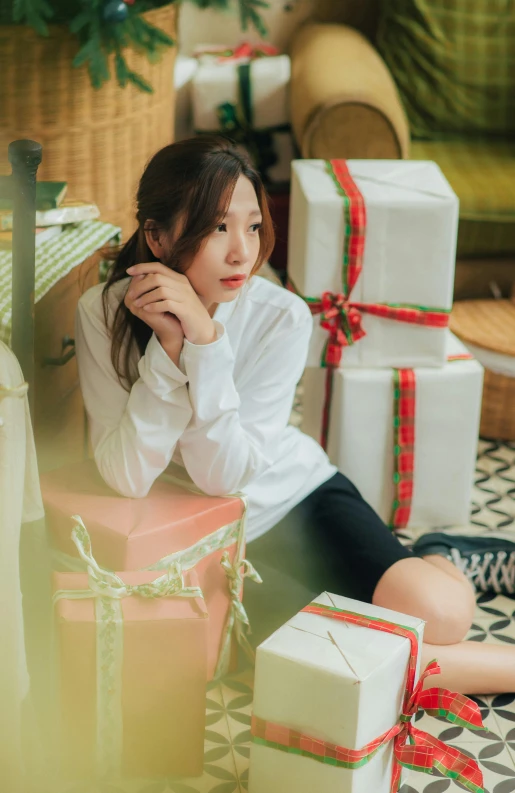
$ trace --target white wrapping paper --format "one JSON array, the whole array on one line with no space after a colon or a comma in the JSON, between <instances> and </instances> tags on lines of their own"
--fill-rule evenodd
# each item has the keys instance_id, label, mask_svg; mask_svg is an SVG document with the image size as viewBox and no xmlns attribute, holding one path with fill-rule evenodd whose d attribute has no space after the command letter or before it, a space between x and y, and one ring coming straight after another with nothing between
<instances>
[{"instance_id":1,"label":"white wrapping paper","mask_svg":"<svg viewBox=\"0 0 515 793\"><path fill-rule=\"evenodd\" d=\"M348 160L348 167L365 200L367 215L367 228L362 272L351 294L351 302L372 303L404 303L440 309L451 309L452 303L458 218L458 199L437 165L430 161ZM320 297L324 291L342 292L342 268L344 236L344 204L322 160L297 160L292 163L291 196L288 255L288 274L303 296ZM342 366L387 367L440 366L445 362L445 330L407 324L363 314L363 325L367 336L344 350ZM308 361L309 366L318 366L328 332L320 327L318 315L315 320Z\"/></svg>"},{"instance_id":2,"label":"white wrapping paper","mask_svg":"<svg viewBox=\"0 0 515 793\"><path fill-rule=\"evenodd\" d=\"M449 362L441 369L420 367L415 369L416 384L414 488L409 528L425 528L468 525L478 440L483 376L482 366L475 360ZM385 522L390 522L394 490L393 480L394 464L393 442L394 436L393 371L385 369L343 369L335 371L334 378L327 451L331 460L356 486ZM302 430L320 441L326 370L308 367L303 374L304 408ZM460 341L448 331L446 352L451 355L468 353Z\"/></svg>"},{"instance_id":3,"label":"white wrapping paper","mask_svg":"<svg viewBox=\"0 0 515 793\"><path fill-rule=\"evenodd\" d=\"M256 58L250 64L251 97L252 103L253 127L259 130L267 129L289 124L289 102L290 60L287 55ZM239 87L237 65L242 61L233 61L218 63L212 55L200 56L199 66L192 80L193 123L196 130L203 131L214 131L220 128L216 109L225 102L238 105ZM274 182L290 181L290 165L294 155L292 136L289 131L273 132L274 148L279 160L266 171L270 180Z\"/></svg>"},{"instance_id":4,"label":"white wrapping paper","mask_svg":"<svg viewBox=\"0 0 515 793\"><path fill-rule=\"evenodd\" d=\"M396 724L402 709L411 643L405 638L311 614L299 613L257 647L253 713L256 717L280 724L320 739L353 749L360 749ZM364 793L390 793L393 747L392 742L379 750L369 763L356 770L350 770L320 763L312 759L251 743L249 793ZM422 620L386 609L328 593L322 593L315 602L382 619L416 629L421 647L424 625ZM417 670L418 680L420 660L419 655Z\"/></svg>"}]
</instances>

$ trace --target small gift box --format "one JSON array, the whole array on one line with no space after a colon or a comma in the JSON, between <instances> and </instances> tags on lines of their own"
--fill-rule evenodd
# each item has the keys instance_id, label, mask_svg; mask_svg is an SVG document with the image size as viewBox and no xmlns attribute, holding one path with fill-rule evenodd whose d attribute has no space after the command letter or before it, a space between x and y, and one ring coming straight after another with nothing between
<instances>
[{"instance_id":1,"label":"small gift box","mask_svg":"<svg viewBox=\"0 0 515 793\"><path fill-rule=\"evenodd\" d=\"M205 598L210 618L207 673L209 679L227 672L235 649L232 639L236 639L248 653L252 654L246 636L248 621L241 602L245 575L260 580L253 568L244 558L246 503L245 497L215 497L192 491L171 482L178 482L169 474L154 483L146 498L140 499L120 497L103 482L92 459L41 475L41 484L47 521L56 569L66 571L82 571L86 568L70 538L71 516L78 514L85 524L94 544L96 557L101 566L109 570L166 570L171 563L178 563L184 571L195 568Z\"/></svg>"},{"instance_id":2,"label":"small gift box","mask_svg":"<svg viewBox=\"0 0 515 793\"><path fill-rule=\"evenodd\" d=\"M197 776L203 771L208 614L195 572L182 574L178 566L172 567L164 574L145 572L109 573L98 566L92 554L89 537L83 525L78 524L72 532L82 557L88 565L88 573L54 573L54 594L59 672L60 754L65 777L152 778L174 775Z\"/></svg>"},{"instance_id":3,"label":"small gift box","mask_svg":"<svg viewBox=\"0 0 515 793\"><path fill-rule=\"evenodd\" d=\"M245 43L234 49L212 48L198 52L199 66L192 83L193 116L195 129L199 132L222 132L246 148L266 182L288 182L290 177L290 164L293 157L293 144L289 123L290 58L269 45L250 45Z\"/></svg>"},{"instance_id":4,"label":"small gift box","mask_svg":"<svg viewBox=\"0 0 515 793\"><path fill-rule=\"evenodd\" d=\"M445 333L452 304L458 216L458 199L437 165L432 162L373 160L300 160L292 162L292 173L288 254L289 288L304 297L316 318L308 358L308 366L335 365L373 367L442 366L445 361Z\"/></svg>"},{"instance_id":5,"label":"small gift box","mask_svg":"<svg viewBox=\"0 0 515 793\"><path fill-rule=\"evenodd\" d=\"M429 664L417 684L419 659L424 623L416 618L328 593L319 596L257 648L248 793L314 793L398 793L402 767L429 772L434 768L463 784L476 793L482 792L482 775L475 761L414 727L410 721L420 707L432 715L446 717L451 723L475 729L483 728L478 706L463 696L438 688L422 689L425 678L440 671L436 661Z\"/></svg>"},{"instance_id":6,"label":"small gift box","mask_svg":"<svg viewBox=\"0 0 515 793\"><path fill-rule=\"evenodd\" d=\"M468 524L476 458L482 394L483 370L457 338L447 331L447 363L443 368L387 369L335 369L307 368L303 374L304 402L302 430L324 445L333 464L356 485L365 499L392 528L414 527L418 528Z\"/></svg>"}]
</instances>

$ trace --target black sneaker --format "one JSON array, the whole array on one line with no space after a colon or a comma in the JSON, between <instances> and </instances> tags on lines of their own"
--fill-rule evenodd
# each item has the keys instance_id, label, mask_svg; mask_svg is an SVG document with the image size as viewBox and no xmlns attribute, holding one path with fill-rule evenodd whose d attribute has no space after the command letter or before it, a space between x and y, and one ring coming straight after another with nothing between
<instances>
[{"instance_id":1,"label":"black sneaker","mask_svg":"<svg viewBox=\"0 0 515 793\"><path fill-rule=\"evenodd\" d=\"M435 554L444 556L453 562L467 577L478 592L494 592L498 594L515 595L515 534L491 532L475 536L450 535L443 533L431 533L421 536L415 543L412 549L414 554L419 557Z\"/></svg>"}]
</instances>

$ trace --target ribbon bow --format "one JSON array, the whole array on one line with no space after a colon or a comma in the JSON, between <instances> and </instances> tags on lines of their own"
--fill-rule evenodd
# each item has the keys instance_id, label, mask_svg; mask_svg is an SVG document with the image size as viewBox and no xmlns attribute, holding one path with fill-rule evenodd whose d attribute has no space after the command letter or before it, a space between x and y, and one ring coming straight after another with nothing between
<instances>
[{"instance_id":1,"label":"ribbon bow","mask_svg":"<svg viewBox=\"0 0 515 793\"><path fill-rule=\"evenodd\" d=\"M92 553L90 536L80 516L76 515L72 518L78 522L72 531L72 537L80 556L87 566L89 588L91 592L90 597L95 596L117 600L134 595L146 598L156 598L176 596L197 597L203 597L202 590L198 587L186 587L182 570L177 562L170 564L165 574L151 582L138 585L128 585L115 573L101 568L96 561Z\"/></svg>"},{"instance_id":2,"label":"ribbon bow","mask_svg":"<svg viewBox=\"0 0 515 793\"><path fill-rule=\"evenodd\" d=\"M248 42L243 42L233 49L217 47L202 49L195 52L195 56L208 55L218 56L218 62L224 62L238 60L253 60L262 57L267 57L279 55L279 50L272 45L263 43L255 44Z\"/></svg>"},{"instance_id":3,"label":"ribbon bow","mask_svg":"<svg viewBox=\"0 0 515 793\"><path fill-rule=\"evenodd\" d=\"M436 769L444 775L459 782L472 793L484 793L482 773L476 761L425 732L417 729L411 723L412 717L421 707L430 715L447 718L452 723L474 730L485 730L478 706L465 696L442 688L432 688L422 691L426 678L441 671L437 661L429 662L415 687L414 683L418 650L418 636L415 630L401 625L313 602L301 611L401 636L410 640L411 648L403 709L397 724L360 749L351 749L314 738L278 724L253 716L251 730L253 742L283 751L302 755L317 761L349 769L357 769L370 761L379 749L393 740L394 761L392 772L390 793L397 793L400 784L401 766L428 773Z\"/></svg>"},{"instance_id":4,"label":"ribbon bow","mask_svg":"<svg viewBox=\"0 0 515 793\"><path fill-rule=\"evenodd\" d=\"M401 765L416 771L431 773L434 768L445 776L456 779L469 790L475 793L481 793L483 784L482 775L476 762L458 750L447 745L437 738L413 726L411 719L420 708L434 717L442 717L451 722L470 729L486 729L483 724L478 706L468 698L445 689L436 687L422 690L425 679L429 676L442 673L437 661L432 661L426 667L400 719L400 723L394 729L394 755L398 762L394 766L392 774L391 792L397 791L400 783Z\"/></svg>"},{"instance_id":5,"label":"ribbon bow","mask_svg":"<svg viewBox=\"0 0 515 793\"><path fill-rule=\"evenodd\" d=\"M362 327L362 315L358 308L350 303L349 299L342 293L334 293L327 291L322 294L320 307L321 311L320 326L329 331L329 339L326 346L325 355L326 364L335 367L339 366L341 359L343 347L352 345L364 336L365 332Z\"/></svg>"},{"instance_id":6,"label":"ribbon bow","mask_svg":"<svg viewBox=\"0 0 515 793\"><path fill-rule=\"evenodd\" d=\"M231 637L234 629L236 639L251 660L254 660L254 652L247 637L250 632L250 622L246 611L240 599L244 581L246 576L257 583L262 583L262 579L248 559L243 559L232 563L226 550L222 556L220 563L227 577L231 601L226 637L220 658L220 662L223 666L227 665L230 649Z\"/></svg>"}]
</instances>

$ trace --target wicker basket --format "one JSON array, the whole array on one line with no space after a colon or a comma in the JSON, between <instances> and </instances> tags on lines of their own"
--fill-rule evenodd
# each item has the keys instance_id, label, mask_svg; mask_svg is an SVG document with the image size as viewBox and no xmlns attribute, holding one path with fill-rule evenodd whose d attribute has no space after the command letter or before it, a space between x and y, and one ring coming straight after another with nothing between
<instances>
[{"instance_id":1,"label":"wicker basket","mask_svg":"<svg viewBox=\"0 0 515 793\"><path fill-rule=\"evenodd\" d=\"M459 301L455 303L451 315L450 328L471 350L485 368L480 433L481 437L505 440L515 440L515 298L509 300L481 300ZM508 373L513 370L513 377ZM491 354L495 354L494 361Z\"/></svg>"},{"instance_id":2,"label":"wicker basket","mask_svg":"<svg viewBox=\"0 0 515 793\"><path fill-rule=\"evenodd\" d=\"M94 201L100 207L102 219L121 225L126 235L134 226L134 198L139 178L147 161L153 153L173 140L174 114L173 72L176 48L166 48L157 64L151 64L143 54L128 49L125 53L129 67L143 75L153 86L154 94L144 93L132 85L121 89L114 76L114 66L110 61L111 78L99 91L92 87L86 67L74 68L72 62L78 49L78 41L63 24L51 26L49 38L38 36L29 26L0 26L0 173L10 173L6 147L13 139L32 138L43 145L43 160L38 172L38 179L68 181L68 195L75 198ZM174 3L146 13L146 19L175 38L176 8Z\"/></svg>"}]
</instances>

